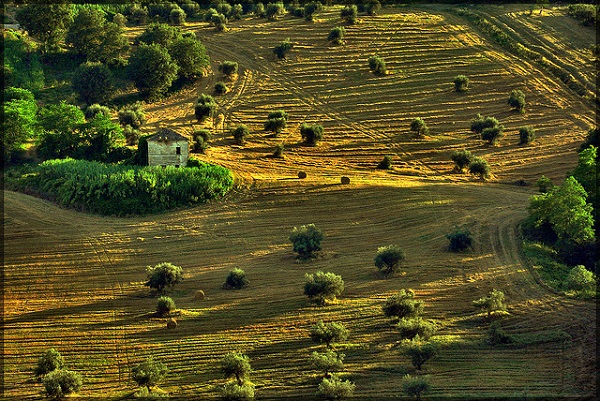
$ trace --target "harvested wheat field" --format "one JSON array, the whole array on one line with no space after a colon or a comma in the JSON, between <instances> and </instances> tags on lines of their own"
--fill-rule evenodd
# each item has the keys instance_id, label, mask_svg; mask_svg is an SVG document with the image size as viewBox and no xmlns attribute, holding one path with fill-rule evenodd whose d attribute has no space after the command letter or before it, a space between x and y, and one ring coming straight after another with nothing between
<instances>
[{"instance_id":1,"label":"harvested wheat field","mask_svg":"<svg viewBox=\"0 0 600 401\"><path fill-rule=\"evenodd\" d=\"M81 399L133 399L132 367L151 354L167 365L171 372L160 387L174 399L197 400L217 398L224 382L218 362L229 351L239 350L250 356L257 399L313 399L321 376L310 364L310 353L325 348L310 341L309 330L318 320L343 322L350 338L334 347L346 355L342 376L356 383L355 400L402 399L401 378L415 370L401 350L397 332L380 310L385 299L402 288L412 288L424 305L424 317L436 323L436 337L443 345L438 355L424 366L432 387L424 399L460 399L593 397L596 392L596 312L594 302L565 298L541 284L522 255L518 225L527 215L528 198L537 191L533 185L514 185L518 179L532 184L543 174L560 182L577 163L577 148L594 122L594 105L542 68L505 51L446 7L409 7L389 9L347 27L344 46L330 46L325 39L332 27L340 25L339 8L328 7L313 23L289 16L274 22L250 18L228 24L228 32L218 33L206 23L186 23L208 48L214 74L158 103L146 105L148 133L165 126L189 136L198 127L192 109L198 93L209 93L220 77L216 66L226 60L239 62L239 74L230 82L231 92L217 98L219 114L206 125L216 132L209 148L200 158L232 169L238 185L226 198L203 206L151 216L130 218L99 217L60 208L47 201L12 192L4 192L4 365L5 397L22 400L42 399L42 389L31 373L40 355L48 348L58 348L68 366L84 375ZM480 7L495 23L509 26L515 36L579 69L581 82L593 85L593 57L585 46L595 43L594 31L570 22L563 9L551 8L530 16L525 7ZM569 333L571 341L538 342L519 347L487 345L488 320L471 303L495 288L505 293L509 312L502 320L503 328L513 334ZM167 329L167 318L152 317L157 301L145 285L147 266L166 261L182 266L185 280L169 293L178 306L177 328ZM333 304L313 306L303 294L304 275L321 269L343 276L346 290ZM288 238L293 227L313 223L324 232L323 249L316 259L298 263ZM486 181L452 171L451 152L465 148L489 161L493 177ZM505 126L505 136L493 147L469 132L470 121L477 113L494 116ZM378 246L398 244L407 252L399 273L384 279L373 264ZM476 240L474 250L464 253L448 253L446 235L456 226L468 227ZM263 131L268 112L280 108L289 112L288 128L276 138ZM324 140L314 147L302 145L298 127L303 122L323 124ZM244 268L250 284L240 291L221 288L229 270ZM527 96L526 114L511 111L506 103L510 90L521 89ZM367 60L373 53L385 58L390 74L378 77L369 72ZM275 60L270 48L289 37L295 46L286 60ZM244 122L252 132L244 146L234 145L229 130ZM518 128L532 124L538 131L536 142L519 146ZM421 116L431 132L415 140L409 122ZM452 80L458 74L469 76L471 90L456 94ZM385 154L394 156L392 170L374 169ZM285 158L270 157L277 144L285 144ZM298 171L307 172L307 179L297 179ZM341 176L350 178L350 184L340 185Z\"/></svg>"}]
</instances>

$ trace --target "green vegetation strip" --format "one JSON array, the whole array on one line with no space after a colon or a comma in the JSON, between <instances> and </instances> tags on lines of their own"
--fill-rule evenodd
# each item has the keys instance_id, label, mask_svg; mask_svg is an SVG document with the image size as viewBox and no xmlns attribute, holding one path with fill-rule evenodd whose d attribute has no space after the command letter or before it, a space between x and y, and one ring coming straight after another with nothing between
<instances>
[{"instance_id":1,"label":"green vegetation strip","mask_svg":"<svg viewBox=\"0 0 600 401\"><path fill-rule=\"evenodd\" d=\"M229 170L219 166L201 163L196 167L183 168L167 167L110 165L80 160L66 159L47 161L35 167L25 170L14 170L5 175L5 188L30 193L53 200L60 205L99 214L120 216L157 213L177 207L199 204L226 194L232 186L233 178Z\"/></svg>"}]
</instances>

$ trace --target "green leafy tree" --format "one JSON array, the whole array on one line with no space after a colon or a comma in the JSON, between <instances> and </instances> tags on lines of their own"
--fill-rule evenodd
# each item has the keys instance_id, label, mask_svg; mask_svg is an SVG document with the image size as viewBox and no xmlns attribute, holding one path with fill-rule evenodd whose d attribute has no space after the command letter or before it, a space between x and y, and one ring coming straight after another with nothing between
<instances>
[{"instance_id":1,"label":"green leafy tree","mask_svg":"<svg viewBox=\"0 0 600 401\"><path fill-rule=\"evenodd\" d=\"M469 173L476 175L479 175L480 179L486 179L490 174L490 167L488 163L485 159L478 157L474 157L468 167Z\"/></svg>"},{"instance_id":2,"label":"green leafy tree","mask_svg":"<svg viewBox=\"0 0 600 401\"><path fill-rule=\"evenodd\" d=\"M471 232L467 229L462 229L457 227L454 231L446 235L446 237L449 241L448 250L452 252L463 252L470 248L473 249L473 243L474 241Z\"/></svg>"},{"instance_id":3,"label":"green leafy tree","mask_svg":"<svg viewBox=\"0 0 600 401\"><path fill-rule=\"evenodd\" d=\"M288 37L283 42L273 48L273 52L279 59L283 59L289 52L293 47L293 45Z\"/></svg>"},{"instance_id":4,"label":"green leafy tree","mask_svg":"<svg viewBox=\"0 0 600 401\"><path fill-rule=\"evenodd\" d=\"M128 77L133 81L136 87L142 95L152 99L163 94L170 88L172 83L177 77L178 69L178 65L171 57L166 49L160 45L156 44L147 45L141 43L132 53L130 57L127 72Z\"/></svg>"},{"instance_id":5,"label":"green leafy tree","mask_svg":"<svg viewBox=\"0 0 600 401\"><path fill-rule=\"evenodd\" d=\"M596 291L596 279L594 273L588 270L583 265L579 265L574 267L570 270L567 278L564 284L566 289L570 290L583 291Z\"/></svg>"},{"instance_id":6,"label":"green leafy tree","mask_svg":"<svg viewBox=\"0 0 600 401\"><path fill-rule=\"evenodd\" d=\"M487 141L491 145L496 145L499 138L503 136L503 132L504 128L503 125L499 125L492 127L488 128L484 128L481 133L481 137L482 139Z\"/></svg>"},{"instance_id":7,"label":"green leafy tree","mask_svg":"<svg viewBox=\"0 0 600 401\"><path fill-rule=\"evenodd\" d=\"M182 25L185 23L186 19L186 13L182 8L178 7L177 8L173 8L170 12L169 17L169 22L175 25Z\"/></svg>"},{"instance_id":8,"label":"green leafy tree","mask_svg":"<svg viewBox=\"0 0 600 401\"><path fill-rule=\"evenodd\" d=\"M273 132L275 136L279 135L287 126L288 114L283 110L277 110L269 113L267 119L264 125L265 131Z\"/></svg>"},{"instance_id":9,"label":"green leafy tree","mask_svg":"<svg viewBox=\"0 0 600 401\"><path fill-rule=\"evenodd\" d=\"M579 153L578 164L572 174L572 175L581 185L587 193L587 200L592 206L592 214L595 220L598 218L598 210L599 206L598 201L598 186L597 163L597 147L592 145L583 150Z\"/></svg>"},{"instance_id":10,"label":"green leafy tree","mask_svg":"<svg viewBox=\"0 0 600 401\"><path fill-rule=\"evenodd\" d=\"M499 124L498 120L493 117L483 117L479 113L471 122L471 131L479 136L485 128L492 128L498 126Z\"/></svg>"},{"instance_id":11,"label":"green leafy tree","mask_svg":"<svg viewBox=\"0 0 600 401\"><path fill-rule=\"evenodd\" d=\"M405 349L405 353L411 360L412 365L418 370L422 370L422 365L428 361L436 355L438 354L439 348L436 344L430 343L424 343L417 335L412 341Z\"/></svg>"},{"instance_id":12,"label":"green leafy tree","mask_svg":"<svg viewBox=\"0 0 600 401\"><path fill-rule=\"evenodd\" d=\"M425 320L420 317L414 318L404 318L399 321L396 326L398 332L401 339L414 339L417 335L421 338L425 340L429 339L435 332L435 326L432 322Z\"/></svg>"},{"instance_id":13,"label":"green leafy tree","mask_svg":"<svg viewBox=\"0 0 600 401\"><path fill-rule=\"evenodd\" d=\"M229 89L225 83L221 81L220 81L216 83L214 89L214 94L217 95L222 95L228 92L230 90Z\"/></svg>"},{"instance_id":14,"label":"green leafy tree","mask_svg":"<svg viewBox=\"0 0 600 401\"><path fill-rule=\"evenodd\" d=\"M141 387L146 387L149 393L152 391L152 387L156 386L164 380L170 370L161 362L156 360L151 356L145 360L132 368L132 379Z\"/></svg>"},{"instance_id":15,"label":"green leafy tree","mask_svg":"<svg viewBox=\"0 0 600 401\"><path fill-rule=\"evenodd\" d=\"M306 280L304 287L304 294L312 301L319 305L325 305L326 302L335 300L344 290L344 282L342 277L331 272L327 272L317 271L317 272L304 275Z\"/></svg>"},{"instance_id":16,"label":"green leafy tree","mask_svg":"<svg viewBox=\"0 0 600 401\"><path fill-rule=\"evenodd\" d=\"M321 397L327 400L341 400L347 398L352 397L355 389L355 384L348 380L342 380L339 376L333 375L329 378L323 378L322 382L319 384L317 394Z\"/></svg>"},{"instance_id":17,"label":"green leafy tree","mask_svg":"<svg viewBox=\"0 0 600 401\"><path fill-rule=\"evenodd\" d=\"M524 126L526 127L521 127L519 130L519 136L520 140L519 145L523 145L528 144L534 141L536 136L534 127L529 126Z\"/></svg>"},{"instance_id":18,"label":"green leafy tree","mask_svg":"<svg viewBox=\"0 0 600 401\"><path fill-rule=\"evenodd\" d=\"M238 385L242 386L252 370L250 363L250 359L247 355L237 352L230 352L223 357L221 361L221 371L226 379L233 377L235 377Z\"/></svg>"},{"instance_id":19,"label":"green leafy tree","mask_svg":"<svg viewBox=\"0 0 600 401\"><path fill-rule=\"evenodd\" d=\"M428 376L416 376L404 375L402 382L402 389L404 393L409 396L414 396L417 401L421 401L421 395L428 392L430 390L431 386L427 377Z\"/></svg>"},{"instance_id":20,"label":"green leafy tree","mask_svg":"<svg viewBox=\"0 0 600 401\"><path fill-rule=\"evenodd\" d=\"M208 147L208 142L212 139L212 135L210 131L205 129L197 130L193 133L193 144L192 151L197 152L203 153Z\"/></svg>"},{"instance_id":21,"label":"green leafy tree","mask_svg":"<svg viewBox=\"0 0 600 401\"><path fill-rule=\"evenodd\" d=\"M146 268L148 281L144 284L156 290L160 293L164 292L165 287L172 287L183 280L182 268L166 261L153 266L149 266Z\"/></svg>"},{"instance_id":22,"label":"green leafy tree","mask_svg":"<svg viewBox=\"0 0 600 401\"><path fill-rule=\"evenodd\" d=\"M311 356L311 363L313 367L317 370L322 372L327 377L331 377L331 373L336 372L342 371L344 368L343 360L346 354L341 353L337 353L332 350L327 350L325 353L321 353L314 351Z\"/></svg>"},{"instance_id":23,"label":"green leafy tree","mask_svg":"<svg viewBox=\"0 0 600 401\"><path fill-rule=\"evenodd\" d=\"M75 393L82 387L82 376L78 373L73 371L58 369L49 373L42 379L42 383L44 386L46 395L55 400L62 400L66 396L70 394Z\"/></svg>"},{"instance_id":24,"label":"green leafy tree","mask_svg":"<svg viewBox=\"0 0 600 401\"><path fill-rule=\"evenodd\" d=\"M504 293L498 290L493 289L488 295L473 301L473 305L487 312L487 317L490 318L493 312L497 312L506 311L507 307L506 306Z\"/></svg>"},{"instance_id":25,"label":"green leafy tree","mask_svg":"<svg viewBox=\"0 0 600 401\"><path fill-rule=\"evenodd\" d=\"M163 316L168 315L173 311L177 308L176 307L175 303L171 297L166 296L162 296L158 299L157 304L156 311L159 316Z\"/></svg>"},{"instance_id":26,"label":"green leafy tree","mask_svg":"<svg viewBox=\"0 0 600 401\"><path fill-rule=\"evenodd\" d=\"M285 14L285 7L283 3L284 2L278 2L274 3L268 3L265 10L265 15L269 21L274 21L277 17L282 15Z\"/></svg>"},{"instance_id":27,"label":"green leafy tree","mask_svg":"<svg viewBox=\"0 0 600 401\"><path fill-rule=\"evenodd\" d=\"M323 126L319 124L313 124L311 125L306 123L302 123L300 127L300 133L303 140L305 144L313 146L317 144L318 141L322 140L323 136Z\"/></svg>"},{"instance_id":28,"label":"green leafy tree","mask_svg":"<svg viewBox=\"0 0 600 401\"><path fill-rule=\"evenodd\" d=\"M461 150L457 151L454 151L451 156L451 160L455 163L455 171L459 172L463 172L468 165L472 162L473 156L471 152L467 150Z\"/></svg>"},{"instance_id":29,"label":"green leafy tree","mask_svg":"<svg viewBox=\"0 0 600 401\"><path fill-rule=\"evenodd\" d=\"M366 12L370 15L377 15L381 9L381 3L377 0L370 0L366 2L365 6Z\"/></svg>"},{"instance_id":30,"label":"green leafy tree","mask_svg":"<svg viewBox=\"0 0 600 401\"><path fill-rule=\"evenodd\" d=\"M4 90L2 102L4 103L9 102L13 100L22 100L31 102L35 102L35 97L33 93L29 90L24 88L16 87L6 87Z\"/></svg>"},{"instance_id":31,"label":"green leafy tree","mask_svg":"<svg viewBox=\"0 0 600 401\"><path fill-rule=\"evenodd\" d=\"M278 158L284 158L284 156L285 146L282 144L277 144L273 153L273 157Z\"/></svg>"},{"instance_id":32,"label":"green leafy tree","mask_svg":"<svg viewBox=\"0 0 600 401\"><path fill-rule=\"evenodd\" d=\"M260 18L266 17L266 10L264 5L262 2L258 2L255 6L254 11L255 17L256 15L259 19Z\"/></svg>"},{"instance_id":33,"label":"green leafy tree","mask_svg":"<svg viewBox=\"0 0 600 401\"><path fill-rule=\"evenodd\" d=\"M355 24L357 21L358 13L357 6L353 4L352 5L348 5L341 9L340 15L343 21L344 21L348 24Z\"/></svg>"},{"instance_id":34,"label":"green leafy tree","mask_svg":"<svg viewBox=\"0 0 600 401\"><path fill-rule=\"evenodd\" d=\"M321 2L317 1L312 1L304 5L304 10L303 14L306 21L314 21L314 17L316 13L320 12L323 10L323 6Z\"/></svg>"},{"instance_id":35,"label":"green leafy tree","mask_svg":"<svg viewBox=\"0 0 600 401\"><path fill-rule=\"evenodd\" d=\"M325 323L321 320L315 325L311 327L310 332L310 337L314 342L319 343L325 343L327 348L331 348L332 343L337 342L345 341L348 337L348 331L344 325L340 323L334 322Z\"/></svg>"},{"instance_id":36,"label":"green leafy tree","mask_svg":"<svg viewBox=\"0 0 600 401\"><path fill-rule=\"evenodd\" d=\"M229 77L233 75L238 73L238 63L233 61L224 61L218 66L218 70L224 74L224 75Z\"/></svg>"},{"instance_id":37,"label":"green leafy tree","mask_svg":"<svg viewBox=\"0 0 600 401\"><path fill-rule=\"evenodd\" d=\"M401 289L398 294L393 295L387 299L382 308L384 315L391 318L398 319L417 317L421 315L423 311L423 303L414 299L415 294L412 289Z\"/></svg>"},{"instance_id":38,"label":"green leafy tree","mask_svg":"<svg viewBox=\"0 0 600 401\"><path fill-rule=\"evenodd\" d=\"M546 193L550 191L554 188L554 185L551 179L543 175L536 181L536 185L538 188L540 193Z\"/></svg>"},{"instance_id":39,"label":"green leafy tree","mask_svg":"<svg viewBox=\"0 0 600 401\"><path fill-rule=\"evenodd\" d=\"M368 60L369 67L371 72L376 75L384 75L387 73L386 66L384 59L378 56L374 55L375 56L371 56Z\"/></svg>"},{"instance_id":40,"label":"green leafy tree","mask_svg":"<svg viewBox=\"0 0 600 401\"><path fill-rule=\"evenodd\" d=\"M468 90L469 80L469 78L464 75L457 75L454 79L455 91L458 92L463 92Z\"/></svg>"},{"instance_id":41,"label":"green leafy tree","mask_svg":"<svg viewBox=\"0 0 600 401\"><path fill-rule=\"evenodd\" d=\"M113 17L112 21L120 27L123 28L125 28L127 23L127 18L121 13L116 13Z\"/></svg>"},{"instance_id":42,"label":"green leafy tree","mask_svg":"<svg viewBox=\"0 0 600 401\"><path fill-rule=\"evenodd\" d=\"M515 109L522 113L526 112L525 111L525 106L526 104L525 99L525 95L522 91L518 90L512 90L509 96L509 98L507 102L511 108Z\"/></svg>"},{"instance_id":43,"label":"green leafy tree","mask_svg":"<svg viewBox=\"0 0 600 401\"><path fill-rule=\"evenodd\" d=\"M181 28L168 25L164 23L151 23L146 28L143 33L136 37L135 42L137 44L146 44L148 45L157 44L167 49L171 47L176 40L183 39Z\"/></svg>"},{"instance_id":44,"label":"green leafy tree","mask_svg":"<svg viewBox=\"0 0 600 401\"><path fill-rule=\"evenodd\" d=\"M385 155L382 160L381 160L377 166L378 169L391 169L392 167L392 156L390 155Z\"/></svg>"},{"instance_id":45,"label":"green leafy tree","mask_svg":"<svg viewBox=\"0 0 600 401\"><path fill-rule=\"evenodd\" d=\"M243 145L245 142L250 133L248 128L245 124L241 124L233 130L232 134L236 143L239 145Z\"/></svg>"},{"instance_id":46,"label":"green leafy tree","mask_svg":"<svg viewBox=\"0 0 600 401\"><path fill-rule=\"evenodd\" d=\"M84 113L85 117L85 119L89 121L95 117L100 114L105 116L105 117L109 118L111 117L111 113L110 109L106 106L101 105L97 103L91 105L86 108Z\"/></svg>"},{"instance_id":47,"label":"green leafy tree","mask_svg":"<svg viewBox=\"0 0 600 401\"><path fill-rule=\"evenodd\" d=\"M36 138L38 133L37 122L37 112L38 108L34 100L14 99L3 103L2 136L2 144L4 160L6 163L11 159L11 155L21 150L28 141Z\"/></svg>"},{"instance_id":48,"label":"green leafy tree","mask_svg":"<svg viewBox=\"0 0 600 401\"><path fill-rule=\"evenodd\" d=\"M233 289L240 289L248 284L248 280L243 269L236 268L229 272L229 273L224 284L224 288L228 289L232 288Z\"/></svg>"},{"instance_id":49,"label":"green leafy tree","mask_svg":"<svg viewBox=\"0 0 600 401\"><path fill-rule=\"evenodd\" d=\"M194 38L188 37L183 37L174 40L168 49L168 51L172 59L178 65L178 75L187 80L193 80L202 76L209 66L210 62L204 45Z\"/></svg>"},{"instance_id":50,"label":"green leafy tree","mask_svg":"<svg viewBox=\"0 0 600 401\"><path fill-rule=\"evenodd\" d=\"M121 145L124 139L123 131L121 127L102 114L98 114L92 119L87 121L79 126L76 132L78 137L77 147L78 147L77 155L82 155L85 160L109 161L111 152Z\"/></svg>"},{"instance_id":51,"label":"green leafy tree","mask_svg":"<svg viewBox=\"0 0 600 401\"><path fill-rule=\"evenodd\" d=\"M45 53L51 50L57 49L59 45L65 38L68 30L73 20L73 5L65 3L57 3L53 4L43 3L32 3L21 6L17 11L16 18L19 23L30 35L39 39L42 44L42 52Z\"/></svg>"},{"instance_id":52,"label":"green leafy tree","mask_svg":"<svg viewBox=\"0 0 600 401\"><path fill-rule=\"evenodd\" d=\"M211 24L215 26L218 31L224 31L226 30L226 26L228 22L227 16L221 13L216 13L211 16L211 21L210 19Z\"/></svg>"},{"instance_id":53,"label":"green leafy tree","mask_svg":"<svg viewBox=\"0 0 600 401\"><path fill-rule=\"evenodd\" d=\"M395 245L389 245L387 246L379 247L374 261L376 266L383 274L388 275L394 273L398 269L400 262L405 259L405 253L399 246Z\"/></svg>"},{"instance_id":54,"label":"green leafy tree","mask_svg":"<svg viewBox=\"0 0 600 401\"><path fill-rule=\"evenodd\" d=\"M239 20L241 19L243 14L244 14L244 9L243 5L239 4L234 4L230 13L229 14L229 19L234 20Z\"/></svg>"},{"instance_id":55,"label":"green leafy tree","mask_svg":"<svg viewBox=\"0 0 600 401\"><path fill-rule=\"evenodd\" d=\"M142 102L137 102L132 104L125 107L118 112L118 118L119 122L123 127L128 125L138 130L146 121L145 114Z\"/></svg>"},{"instance_id":56,"label":"green leafy tree","mask_svg":"<svg viewBox=\"0 0 600 401\"><path fill-rule=\"evenodd\" d=\"M201 122L208 118L212 118L217 109L217 104L213 97L209 95L205 94L201 94L198 99L195 108L195 114L197 121Z\"/></svg>"},{"instance_id":57,"label":"green leafy tree","mask_svg":"<svg viewBox=\"0 0 600 401\"><path fill-rule=\"evenodd\" d=\"M590 129L587 134L586 138L582 144L579 149L579 153L580 152L591 146L595 146L597 149L600 145L600 129L596 128L594 129Z\"/></svg>"},{"instance_id":58,"label":"green leafy tree","mask_svg":"<svg viewBox=\"0 0 600 401\"><path fill-rule=\"evenodd\" d=\"M415 133L416 137L419 138L429 133L429 129L424 121L420 118L416 118L411 122L410 129L411 131Z\"/></svg>"},{"instance_id":59,"label":"green leafy tree","mask_svg":"<svg viewBox=\"0 0 600 401\"><path fill-rule=\"evenodd\" d=\"M313 257L314 252L321 251L321 242L324 236L321 230L317 228L314 224L310 224L306 225L303 225L299 227L294 227L288 239L292 242L294 252L297 252L300 259L307 259Z\"/></svg>"},{"instance_id":60,"label":"green leafy tree","mask_svg":"<svg viewBox=\"0 0 600 401\"><path fill-rule=\"evenodd\" d=\"M221 399L224 401L249 401L254 399L255 392L252 384L247 382L241 385L236 382L229 382L224 385L221 389Z\"/></svg>"},{"instance_id":61,"label":"green leafy tree","mask_svg":"<svg viewBox=\"0 0 600 401\"><path fill-rule=\"evenodd\" d=\"M12 30L5 30L3 36L3 69L4 87L14 86L34 91L42 89L45 84L45 76L39 53L34 41L28 36Z\"/></svg>"},{"instance_id":62,"label":"green leafy tree","mask_svg":"<svg viewBox=\"0 0 600 401\"><path fill-rule=\"evenodd\" d=\"M105 65L99 62L87 62L80 65L74 73L72 83L73 88L84 102L89 105L95 103L105 103L111 98L113 91L113 77L109 68Z\"/></svg>"},{"instance_id":63,"label":"green leafy tree","mask_svg":"<svg viewBox=\"0 0 600 401\"><path fill-rule=\"evenodd\" d=\"M36 368L34 370L34 374L39 381L42 377L55 370L64 368L64 359L58 351L53 348L46 351L38 360Z\"/></svg>"},{"instance_id":64,"label":"green leafy tree","mask_svg":"<svg viewBox=\"0 0 600 401\"><path fill-rule=\"evenodd\" d=\"M337 45L342 45L344 42L344 36L346 32L344 27L342 26L339 26L332 28L328 35L327 39L328 41Z\"/></svg>"}]
</instances>

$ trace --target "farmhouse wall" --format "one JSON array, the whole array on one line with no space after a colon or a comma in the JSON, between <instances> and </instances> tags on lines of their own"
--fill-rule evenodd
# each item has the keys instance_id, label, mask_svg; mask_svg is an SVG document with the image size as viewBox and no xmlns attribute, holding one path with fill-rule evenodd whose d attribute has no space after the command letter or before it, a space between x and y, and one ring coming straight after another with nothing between
<instances>
[{"instance_id":1,"label":"farmhouse wall","mask_svg":"<svg viewBox=\"0 0 600 401\"><path fill-rule=\"evenodd\" d=\"M153 166L185 166L188 160L189 155L188 148L188 140L175 140L166 142L160 141L148 141L148 165ZM179 153L177 150L179 147Z\"/></svg>"}]
</instances>

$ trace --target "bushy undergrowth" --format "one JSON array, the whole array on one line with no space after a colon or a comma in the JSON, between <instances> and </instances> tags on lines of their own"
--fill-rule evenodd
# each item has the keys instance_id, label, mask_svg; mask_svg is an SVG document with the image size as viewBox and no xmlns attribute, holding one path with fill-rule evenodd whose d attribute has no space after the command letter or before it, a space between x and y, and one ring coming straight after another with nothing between
<instances>
[{"instance_id":1,"label":"bushy undergrowth","mask_svg":"<svg viewBox=\"0 0 600 401\"><path fill-rule=\"evenodd\" d=\"M229 170L219 166L200 163L199 167L189 168L111 165L80 160L65 159L47 161L33 168L27 174L22 171L4 176L6 188L36 194L48 198L65 207L71 207L93 213L122 216L155 213L181 206L198 204L226 194L233 184L233 179Z\"/></svg>"}]
</instances>

